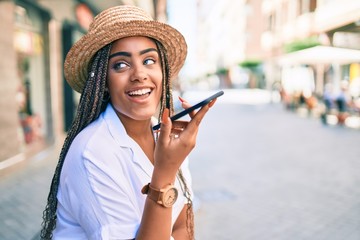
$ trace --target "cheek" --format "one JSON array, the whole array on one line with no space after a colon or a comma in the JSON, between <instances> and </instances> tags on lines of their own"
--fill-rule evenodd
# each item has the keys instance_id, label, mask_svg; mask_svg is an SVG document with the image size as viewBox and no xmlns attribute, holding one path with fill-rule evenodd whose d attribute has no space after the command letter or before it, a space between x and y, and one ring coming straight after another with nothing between
<instances>
[{"instance_id":1,"label":"cheek","mask_svg":"<svg viewBox=\"0 0 360 240\"><path fill-rule=\"evenodd\" d=\"M163 76L161 70L159 70L159 71L153 74L152 77L153 80L159 89L163 88L162 87Z\"/></svg>"},{"instance_id":2,"label":"cheek","mask_svg":"<svg viewBox=\"0 0 360 240\"><path fill-rule=\"evenodd\" d=\"M108 75L107 84L109 91L110 94L112 98L116 96L120 96L120 92L121 94L125 88L124 81L121 79L117 77L117 78L112 77L111 75L112 74Z\"/></svg>"}]
</instances>

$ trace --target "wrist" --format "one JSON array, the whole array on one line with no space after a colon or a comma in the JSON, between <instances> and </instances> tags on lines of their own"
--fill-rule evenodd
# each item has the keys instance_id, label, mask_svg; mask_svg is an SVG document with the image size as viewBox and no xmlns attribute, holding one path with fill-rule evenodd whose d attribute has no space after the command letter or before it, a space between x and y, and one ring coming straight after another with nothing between
<instances>
[{"instance_id":1,"label":"wrist","mask_svg":"<svg viewBox=\"0 0 360 240\"><path fill-rule=\"evenodd\" d=\"M149 198L158 204L164 207L168 208L173 206L173 205L176 201L178 197L178 191L176 187L172 184L169 184L164 187L160 189L157 189L151 186L151 184L149 183L143 187L141 191L143 194L147 194L148 198Z\"/></svg>"},{"instance_id":2,"label":"wrist","mask_svg":"<svg viewBox=\"0 0 360 240\"><path fill-rule=\"evenodd\" d=\"M161 188L168 184L174 184L176 177L176 172L172 173L171 171L161 171L156 168L154 168L153 174L151 180L151 185L152 187L160 189Z\"/></svg>"}]
</instances>

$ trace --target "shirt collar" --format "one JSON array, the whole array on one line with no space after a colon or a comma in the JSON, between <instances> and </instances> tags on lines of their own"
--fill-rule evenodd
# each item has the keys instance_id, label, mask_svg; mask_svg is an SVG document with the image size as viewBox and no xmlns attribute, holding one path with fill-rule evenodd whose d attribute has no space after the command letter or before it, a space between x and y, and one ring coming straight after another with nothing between
<instances>
[{"instance_id":1,"label":"shirt collar","mask_svg":"<svg viewBox=\"0 0 360 240\"><path fill-rule=\"evenodd\" d=\"M126 147L131 149L134 155L133 160L135 162L151 177L153 169L153 166L139 145L130 137L128 135L124 127L116 113L115 110L111 104L108 104L106 109L103 114L104 120L108 126L109 132L117 143L122 147Z\"/></svg>"},{"instance_id":2,"label":"shirt collar","mask_svg":"<svg viewBox=\"0 0 360 240\"><path fill-rule=\"evenodd\" d=\"M119 143L120 146L125 147L132 147L132 140L128 135L124 127L116 113L112 105L109 103L106 108L106 109L103 114L104 121L105 121L108 127L110 133L115 140L115 141Z\"/></svg>"}]
</instances>

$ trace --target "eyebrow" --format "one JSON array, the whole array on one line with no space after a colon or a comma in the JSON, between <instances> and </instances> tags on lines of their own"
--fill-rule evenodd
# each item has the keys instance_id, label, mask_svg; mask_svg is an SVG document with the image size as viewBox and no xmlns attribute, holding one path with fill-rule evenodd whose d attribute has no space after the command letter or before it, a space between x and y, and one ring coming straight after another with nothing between
<instances>
[{"instance_id":1,"label":"eyebrow","mask_svg":"<svg viewBox=\"0 0 360 240\"><path fill-rule=\"evenodd\" d=\"M117 56L122 56L131 57L132 55L132 54L128 52L121 51L119 52L114 53L109 56L109 60L114 57ZM153 51L158 52L157 49L153 48L147 48L149 49L145 49L139 52L141 56L142 55L146 53Z\"/></svg>"}]
</instances>

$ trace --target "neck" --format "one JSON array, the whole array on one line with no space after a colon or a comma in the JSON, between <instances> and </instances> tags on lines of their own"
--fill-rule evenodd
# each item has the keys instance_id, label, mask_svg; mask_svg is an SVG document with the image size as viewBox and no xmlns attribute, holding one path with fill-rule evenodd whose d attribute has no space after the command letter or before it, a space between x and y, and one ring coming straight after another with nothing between
<instances>
[{"instance_id":1,"label":"neck","mask_svg":"<svg viewBox=\"0 0 360 240\"><path fill-rule=\"evenodd\" d=\"M141 120L135 120L123 115L119 114L118 115L120 120L124 126L125 129L128 135L133 138L143 138L147 136L151 133L151 119Z\"/></svg>"},{"instance_id":2,"label":"neck","mask_svg":"<svg viewBox=\"0 0 360 240\"><path fill-rule=\"evenodd\" d=\"M117 114L125 129L127 133L142 149L148 158L152 163L154 162L153 155L154 155L155 141L153 133L151 127L151 119L143 120L135 120L128 117L124 115L117 113Z\"/></svg>"}]
</instances>

